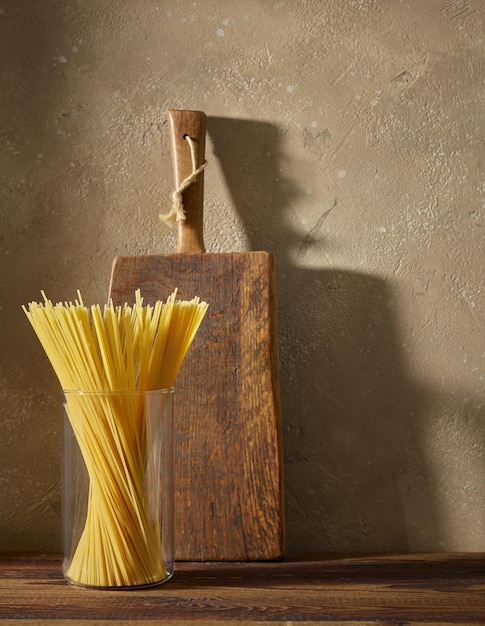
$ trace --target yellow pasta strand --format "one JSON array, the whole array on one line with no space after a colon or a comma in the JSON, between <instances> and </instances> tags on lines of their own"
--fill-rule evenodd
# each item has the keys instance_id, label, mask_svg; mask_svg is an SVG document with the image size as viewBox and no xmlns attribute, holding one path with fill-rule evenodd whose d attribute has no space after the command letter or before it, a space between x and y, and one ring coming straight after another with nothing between
<instances>
[{"instance_id":1,"label":"yellow pasta strand","mask_svg":"<svg viewBox=\"0 0 485 626\"><path fill-rule=\"evenodd\" d=\"M85 307L79 290L75 302L53 304L42 291L43 304L31 302L24 310L64 390L91 392L82 394L66 394L66 411L86 465L90 481L86 520L82 534L73 552L67 577L74 582L103 587L151 584L165 578L166 570L162 559L158 519L151 520L145 499L145 482L150 472L154 481L155 463L147 452L152 435L141 397L130 392L170 389L209 305L196 298L190 301L176 301L176 291L164 302L158 301L152 306L143 306L143 298L138 290L135 294L135 305L114 306L112 301L102 309L97 305ZM121 391L115 396L105 396L94 392Z\"/></svg>"}]
</instances>

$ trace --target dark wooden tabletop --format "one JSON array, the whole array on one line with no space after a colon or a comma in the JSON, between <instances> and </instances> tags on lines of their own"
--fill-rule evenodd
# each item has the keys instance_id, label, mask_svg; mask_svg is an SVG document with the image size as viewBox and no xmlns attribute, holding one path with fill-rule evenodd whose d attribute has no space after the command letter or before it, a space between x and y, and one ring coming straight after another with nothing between
<instances>
[{"instance_id":1,"label":"dark wooden tabletop","mask_svg":"<svg viewBox=\"0 0 485 626\"><path fill-rule=\"evenodd\" d=\"M173 579L157 587L140 590L96 590L72 586L66 583L61 574L60 559L54 556L33 556L5 555L0 557L0 617L2 625L49 624L65 623L98 625L127 624L143 626L163 622L178 626L220 624L315 624L357 626L383 625L388 626L454 624L485 625L485 554L421 554L403 555L344 557L334 556L310 560L289 560L260 563L178 563Z\"/></svg>"}]
</instances>

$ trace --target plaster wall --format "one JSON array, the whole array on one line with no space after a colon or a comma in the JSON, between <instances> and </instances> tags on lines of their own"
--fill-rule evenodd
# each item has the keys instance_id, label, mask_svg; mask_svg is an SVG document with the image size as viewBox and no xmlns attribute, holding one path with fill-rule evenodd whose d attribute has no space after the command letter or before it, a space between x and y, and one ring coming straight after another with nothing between
<instances>
[{"instance_id":1,"label":"plaster wall","mask_svg":"<svg viewBox=\"0 0 485 626\"><path fill-rule=\"evenodd\" d=\"M0 406L0 550L60 551L60 393L58 384L20 308L45 290L52 300L72 300L80 288L87 303L105 302L113 256L172 252L175 238L157 216L168 209L172 183L166 115L167 108L202 109L209 115L205 207L205 239L209 252L269 249L278 255L279 309L288 551L485 551L485 484L484 202L485 4L479 0L338 0L276 1L82 0L0 0L0 256Z\"/></svg>"}]
</instances>

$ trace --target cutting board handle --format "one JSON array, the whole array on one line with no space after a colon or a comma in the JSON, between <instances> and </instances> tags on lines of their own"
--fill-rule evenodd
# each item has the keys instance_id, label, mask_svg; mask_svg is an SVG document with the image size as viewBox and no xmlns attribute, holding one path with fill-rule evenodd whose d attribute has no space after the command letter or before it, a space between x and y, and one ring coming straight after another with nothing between
<instances>
[{"instance_id":1,"label":"cutting board handle","mask_svg":"<svg viewBox=\"0 0 485 626\"><path fill-rule=\"evenodd\" d=\"M190 143L185 139L187 135L195 143L197 158L197 168L204 163L205 155L205 142L207 119L204 113L200 111L176 110L168 110L167 115L169 124L172 155L173 174L175 189L178 189L183 181L192 174L193 168ZM186 220L178 220L177 253L189 254L204 253L205 249L203 238L203 202L204 174L203 169L195 179L182 193L182 202Z\"/></svg>"}]
</instances>

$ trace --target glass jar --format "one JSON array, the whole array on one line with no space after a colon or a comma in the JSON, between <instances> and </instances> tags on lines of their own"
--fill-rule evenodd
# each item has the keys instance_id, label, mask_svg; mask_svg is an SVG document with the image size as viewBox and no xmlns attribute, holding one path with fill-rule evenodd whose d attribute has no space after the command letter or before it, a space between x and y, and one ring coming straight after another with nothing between
<instances>
[{"instance_id":1,"label":"glass jar","mask_svg":"<svg viewBox=\"0 0 485 626\"><path fill-rule=\"evenodd\" d=\"M173 514L174 501L173 436L173 388L151 391L108 391L104 392L64 391L64 412L62 484L63 574L70 583L97 588L129 588L157 585L171 578L174 571L174 537Z\"/></svg>"}]
</instances>

